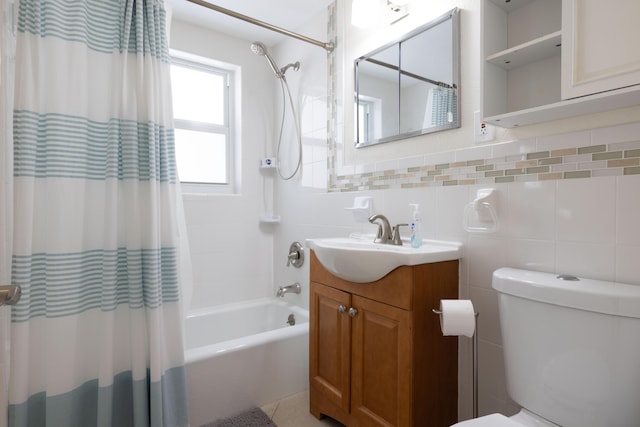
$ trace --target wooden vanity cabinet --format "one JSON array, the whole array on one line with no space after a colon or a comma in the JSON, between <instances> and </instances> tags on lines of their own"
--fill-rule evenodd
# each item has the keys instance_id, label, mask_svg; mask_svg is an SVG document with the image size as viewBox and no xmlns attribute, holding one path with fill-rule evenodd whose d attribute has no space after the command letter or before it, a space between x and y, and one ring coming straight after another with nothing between
<instances>
[{"instance_id":1,"label":"wooden vanity cabinet","mask_svg":"<svg viewBox=\"0 0 640 427\"><path fill-rule=\"evenodd\" d=\"M457 422L457 337L442 337L439 319L431 310L439 307L440 299L458 299L458 260L412 266L401 266L378 281L370 283L354 283L343 280L326 271L311 250L310 321L310 411L317 418L327 415L350 427L363 426L432 426L437 427L448 426Z\"/></svg>"}]
</instances>

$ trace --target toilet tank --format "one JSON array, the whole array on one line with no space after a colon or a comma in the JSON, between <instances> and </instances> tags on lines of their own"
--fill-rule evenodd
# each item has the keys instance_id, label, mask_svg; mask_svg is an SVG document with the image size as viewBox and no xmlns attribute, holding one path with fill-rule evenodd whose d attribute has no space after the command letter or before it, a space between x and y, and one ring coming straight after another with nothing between
<instances>
[{"instance_id":1,"label":"toilet tank","mask_svg":"<svg viewBox=\"0 0 640 427\"><path fill-rule=\"evenodd\" d=\"M499 306L508 393L513 400L526 409L563 427L640 427L640 286L593 280L581 278L577 281L561 280L554 274L506 268L494 271L493 287L499 294Z\"/></svg>"}]
</instances>

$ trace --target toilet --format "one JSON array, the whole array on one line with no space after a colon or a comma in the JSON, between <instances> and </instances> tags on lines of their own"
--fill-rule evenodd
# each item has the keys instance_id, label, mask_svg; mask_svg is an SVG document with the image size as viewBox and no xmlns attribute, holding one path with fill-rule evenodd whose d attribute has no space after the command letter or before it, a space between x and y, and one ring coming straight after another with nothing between
<instances>
[{"instance_id":1,"label":"toilet","mask_svg":"<svg viewBox=\"0 0 640 427\"><path fill-rule=\"evenodd\" d=\"M523 408L519 413L511 417L495 414L457 423L455 427L640 427L640 286L578 278L569 276L507 268L500 268L493 273L493 287L498 293L508 395Z\"/></svg>"}]
</instances>

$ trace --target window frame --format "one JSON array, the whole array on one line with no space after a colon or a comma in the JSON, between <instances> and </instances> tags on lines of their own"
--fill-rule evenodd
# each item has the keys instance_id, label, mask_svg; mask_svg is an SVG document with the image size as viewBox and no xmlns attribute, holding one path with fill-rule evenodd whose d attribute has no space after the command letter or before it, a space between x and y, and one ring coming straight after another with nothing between
<instances>
[{"instance_id":1,"label":"window frame","mask_svg":"<svg viewBox=\"0 0 640 427\"><path fill-rule=\"evenodd\" d=\"M359 95L355 106L356 124L356 142L361 141L365 143L381 137L382 127L380 118L382 117L382 101L381 99L365 95ZM360 123L360 112L362 111L366 123ZM363 139L359 139L362 135ZM360 134L362 130L363 135Z\"/></svg>"},{"instance_id":2,"label":"window frame","mask_svg":"<svg viewBox=\"0 0 640 427\"><path fill-rule=\"evenodd\" d=\"M225 81L224 100L224 123L221 125L174 118L174 129L178 129L208 132L224 136L226 141L226 183L209 183L180 181L183 193L190 194L236 194L239 187L236 155L237 151L236 126L236 106L239 102L236 98L239 91L236 86L239 81L240 68L237 66L197 55L177 50L171 49L170 54L171 65L174 65L224 76Z\"/></svg>"}]
</instances>

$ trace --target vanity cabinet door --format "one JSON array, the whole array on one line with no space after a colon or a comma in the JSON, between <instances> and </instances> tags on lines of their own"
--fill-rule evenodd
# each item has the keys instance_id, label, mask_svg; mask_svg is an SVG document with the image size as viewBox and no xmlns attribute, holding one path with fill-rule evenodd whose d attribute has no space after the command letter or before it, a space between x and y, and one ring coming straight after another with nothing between
<instances>
[{"instance_id":1,"label":"vanity cabinet door","mask_svg":"<svg viewBox=\"0 0 640 427\"><path fill-rule=\"evenodd\" d=\"M350 313L352 321L352 345L351 414L359 421L357 425L368 426L411 426L411 381L412 377L411 312L355 295L352 298L352 305L356 312Z\"/></svg>"},{"instance_id":2,"label":"vanity cabinet door","mask_svg":"<svg viewBox=\"0 0 640 427\"><path fill-rule=\"evenodd\" d=\"M326 399L346 413L350 411L350 380L351 322L347 312L351 305L351 294L314 282L310 282L310 364L309 371L312 394L316 390ZM319 411L316 416L320 416Z\"/></svg>"},{"instance_id":3,"label":"vanity cabinet door","mask_svg":"<svg viewBox=\"0 0 640 427\"><path fill-rule=\"evenodd\" d=\"M640 16L640 0L562 0L562 99L568 99L640 84L640 49L637 44L640 39L640 26L637 21Z\"/></svg>"}]
</instances>

